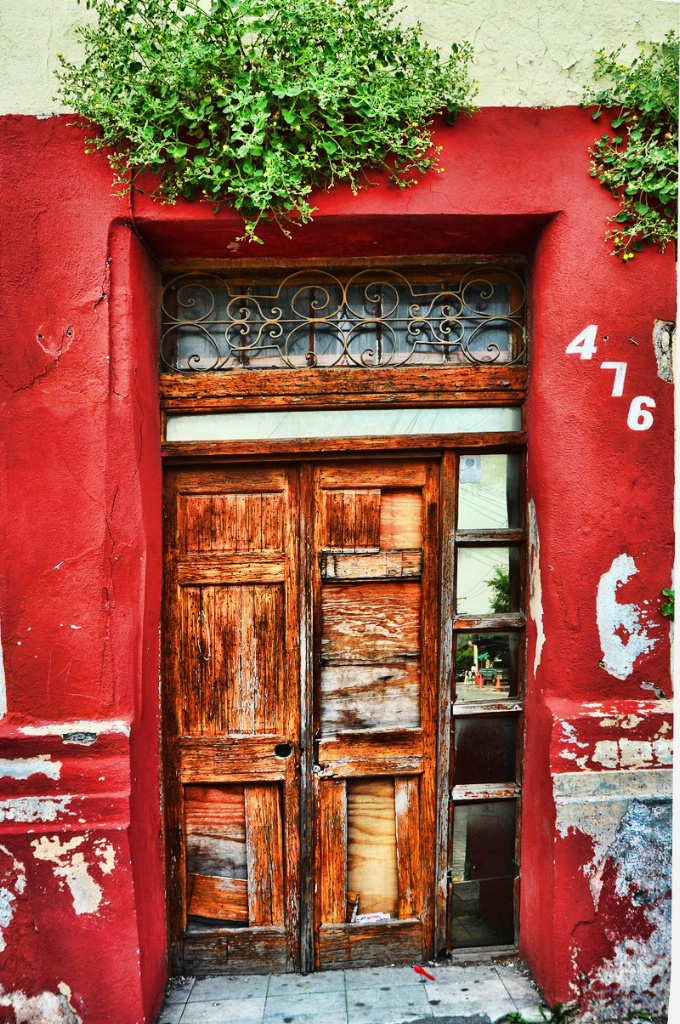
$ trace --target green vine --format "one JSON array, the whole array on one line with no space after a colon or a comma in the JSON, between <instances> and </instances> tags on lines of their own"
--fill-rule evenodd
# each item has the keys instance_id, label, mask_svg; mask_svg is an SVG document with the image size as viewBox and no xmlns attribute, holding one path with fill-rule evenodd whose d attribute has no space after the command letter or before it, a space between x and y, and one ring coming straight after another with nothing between
<instances>
[{"instance_id":1,"label":"green vine","mask_svg":"<svg viewBox=\"0 0 680 1024\"><path fill-rule=\"evenodd\" d=\"M433 115L443 111L451 124L461 110L471 112L475 89L467 73L472 51L468 43L453 46L448 60L421 40L421 29L399 26L391 0L209 0L85 0L97 16L95 25L79 29L86 55L80 65L61 60L59 97L89 122L88 149L107 151L119 194L139 185L139 174L148 170L158 176L154 195L171 202L181 196L228 204L244 216L246 237L257 240L256 228L263 217L272 216L285 229L285 221L307 222L314 212L308 198L312 189L348 181L354 191L368 182L371 170L387 171L390 181L403 189L437 164L439 154L430 137Z\"/></svg>"},{"instance_id":2,"label":"green vine","mask_svg":"<svg viewBox=\"0 0 680 1024\"><path fill-rule=\"evenodd\" d=\"M642 249L645 242L658 243L662 252L670 240L677 239L678 161L678 95L679 39L672 30L661 43L638 43L642 50L629 65L619 62L622 48L608 55L600 50L595 61L595 79L607 79L607 84L598 90L590 89L584 94L583 105L597 104L593 119L601 116L603 107L613 111L611 126L618 134L603 134L591 149L591 174L620 201L620 212L609 220L612 226L606 236L613 244L612 254L627 262Z\"/></svg>"},{"instance_id":3,"label":"green vine","mask_svg":"<svg viewBox=\"0 0 680 1024\"><path fill-rule=\"evenodd\" d=\"M661 606L661 614L669 619L674 622L674 589L669 588L665 588L662 590L662 594L667 600Z\"/></svg>"}]
</instances>

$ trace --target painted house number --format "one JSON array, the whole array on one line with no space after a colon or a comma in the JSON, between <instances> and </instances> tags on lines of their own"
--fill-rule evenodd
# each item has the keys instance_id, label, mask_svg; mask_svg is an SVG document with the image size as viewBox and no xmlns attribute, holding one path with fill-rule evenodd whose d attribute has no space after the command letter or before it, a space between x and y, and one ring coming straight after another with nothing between
<instances>
[{"instance_id":1,"label":"painted house number","mask_svg":"<svg viewBox=\"0 0 680 1024\"><path fill-rule=\"evenodd\" d=\"M630 404L627 419L627 426L634 431L646 431L653 425L654 419L651 410L656 407L656 402L652 397L640 395L633 398ZM566 354L578 355L582 360L591 360L597 351L596 341L598 329L597 325L591 324L578 334L566 347ZM600 369L614 371L611 397L622 397L623 393L627 369L627 362L622 362L605 361L600 364Z\"/></svg>"}]
</instances>

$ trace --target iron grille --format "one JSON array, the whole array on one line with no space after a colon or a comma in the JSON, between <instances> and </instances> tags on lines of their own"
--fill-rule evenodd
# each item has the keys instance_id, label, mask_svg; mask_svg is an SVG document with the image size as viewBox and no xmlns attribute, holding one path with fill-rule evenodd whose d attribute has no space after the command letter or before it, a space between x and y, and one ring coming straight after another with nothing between
<instances>
[{"instance_id":1,"label":"iron grille","mask_svg":"<svg viewBox=\"0 0 680 1024\"><path fill-rule=\"evenodd\" d=\"M166 280L163 291L160 353L162 370L183 373L275 368L443 366L452 364L505 365L526 361L526 287L519 272L495 266L467 268L450 265L403 272L387 268L371 268L333 273L311 268L285 275L265 275L245 281L230 273L185 273Z\"/></svg>"}]
</instances>

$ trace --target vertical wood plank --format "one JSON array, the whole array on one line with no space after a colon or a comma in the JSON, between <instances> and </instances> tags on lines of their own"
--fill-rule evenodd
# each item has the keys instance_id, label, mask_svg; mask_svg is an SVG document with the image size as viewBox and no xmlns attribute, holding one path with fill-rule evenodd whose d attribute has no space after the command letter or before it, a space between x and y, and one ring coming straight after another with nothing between
<instances>
[{"instance_id":1,"label":"vertical wood plank","mask_svg":"<svg viewBox=\"0 0 680 1024\"><path fill-rule=\"evenodd\" d=\"M344 923L346 919L347 863L347 814L346 785L344 780L323 780L319 787L319 874L318 883L320 894L320 916L322 924Z\"/></svg>"},{"instance_id":2,"label":"vertical wood plank","mask_svg":"<svg viewBox=\"0 0 680 1024\"><path fill-rule=\"evenodd\" d=\"M426 482L422 492L423 512L423 549L424 555L422 585L423 642L422 647L421 717L424 739L424 755L425 769L421 780L419 796L422 878L433 878L435 873L437 824L437 771L443 771L447 777L447 769L437 752L438 694L440 637L439 604L440 555L439 550L439 463L427 462ZM433 949L434 909L435 902L432 884L422 889L423 955L432 956L437 950Z\"/></svg>"},{"instance_id":3,"label":"vertical wood plank","mask_svg":"<svg viewBox=\"0 0 680 1024\"><path fill-rule=\"evenodd\" d=\"M199 552L203 553L211 551L212 525L212 500L210 495L187 495L182 497L184 541L186 552L193 553Z\"/></svg>"},{"instance_id":4,"label":"vertical wood plank","mask_svg":"<svg viewBox=\"0 0 680 1024\"><path fill-rule=\"evenodd\" d=\"M248 918L251 926L282 924L284 919L284 888L282 835L279 787L272 784L245 786L246 851L248 874Z\"/></svg>"},{"instance_id":5,"label":"vertical wood plank","mask_svg":"<svg viewBox=\"0 0 680 1024\"><path fill-rule=\"evenodd\" d=\"M212 552L236 552L235 494L227 495L213 495L212 502Z\"/></svg>"},{"instance_id":6,"label":"vertical wood plank","mask_svg":"<svg viewBox=\"0 0 680 1024\"><path fill-rule=\"evenodd\" d=\"M419 781L417 777L395 778L395 803L399 918L417 917L420 913L423 879L420 864Z\"/></svg>"},{"instance_id":7,"label":"vertical wood plank","mask_svg":"<svg viewBox=\"0 0 680 1024\"><path fill-rule=\"evenodd\" d=\"M380 519L380 548L384 550L404 550L421 548L423 544L423 513L422 506L423 500L422 491L414 490L383 491L381 502Z\"/></svg>"},{"instance_id":8,"label":"vertical wood plank","mask_svg":"<svg viewBox=\"0 0 680 1024\"><path fill-rule=\"evenodd\" d=\"M229 588L224 586L215 586L213 590L213 607L214 625L212 633L213 651L213 682L216 689L215 714L215 731L220 734L229 730L229 702L230 698L229 661L229 600L228 596Z\"/></svg>"},{"instance_id":9,"label":"vertical wood plank","mask_svg":"<svg viewBox=\"0 0 680 1024\"><path fill-rule=\"evenodd\" d=\"M356 496L354 491L344 491L342 497L342 546L343 550L354 551L356 544L356 534L355 530L356 522Z\"/></svg>"},{"instance_id":10,"label":"vertical wood plank","mask_svg":"<svg viewBox=\"0 0 680 1024\"><path fill-rule=\"evenodd\" d=\"M254 587L250 585L240 586L240 614L238 672L238 700L239 732L250 733L255 732L255 719L256 695L259 689L259 684L254 625Z\"/></svg>"},{"instance_id":11,"label":"vertical wood plank","mask_svg":"<svg viewBox=\"0 0 680 1024\"><path fill-rule=\"evenodd\" d=\"M343 545L343 495L341 491L323 491L323 527L319 541L319 548L341 549Z\"/></svg>"},{"instance_id":12,"label":"vertical wood plank","mask_svg":"<svg viewBox=\"0 0 680 1024\"><path fill-rule=\"evenodd\" d=\"M238 546L237 550L245 552L260 551L262 547L262 503L260 494L239 494L236 499L237 509Z\"/></svg>"},{"instance_id":13,"label":"vertical wood plank","mask_svg":"<svg viewBox=\"0 0 680 1024\"><path fill-rule=\"evenodd\" d=\"M381 490L377 489L356 491L355 532L355 545L357 549L370 549L379 550L380 543Z\"/></svg>"},{"instance_id":14,"label":"vertical wood plank","mask_svg":"<svg viewBox=\"0 0 680 1024\"><path fill-rule=\"evenodd\" d=\"M354 778L347 784L347 887L359 895L359 913L385 912L394 917L398 914L398 898L394 777L382 776L377 778Z\"/></svg>"},{"instance_id":15,"label":"vertical wood plank","mask_svg":"<svg viewBox=\"0 0 680 1024\"><path fill-rule=\"evenodd\" d=\"M181 702L180 729L182 734L193 735L200 733L202 714L202 667L199 649L200 638L201 587L184 587L180 590L182 606L181 652L182 685L179 697Z\"/></svg>"},{"instance_id":16,"label":"vertical wood plank","mask_svg":"<svg viewBox=\"0 0 680 1024\"><path fill-rule=\"evenodd\" d=\"M329 503L325 499L319 508L316 504L315 478L319 470L304 462L300 467L299 488L299 518L298 577L300 586L299 599L300 757L301 791L300 814L300 968L303 973L312 971L316 965L314 937L318 903L315 899L314 885L316 858L313 815L315 798L313 770L314 706L314 621L318 571L314 556L322 537L328 547L337 535L329 517Z\"/></svg>"},{"instance_id":17,"label":"vertical wood plank","mask_svg":"<svg viewBox=\"0 0 680 1024\"><path fill-rule=\"evenodd\" d=\"M455 541L459 456L457 452L445 451L440 467L441 529L440 620L439 625L440 643L438 681L438 759L436 801L436 847L434 928L435 954L444 951L448 947L447 904L448 896L447 871L450 856L449 845L450 822L449 777L451 721L451 704L455 674L455 659L453 625L455 606Z\"/></svg>"},{"instance_id":18,"label":"vertical wood plank","mask_svg":"<svg viewBox=\"0 0 680 1024\"><path fill-rule=\"evenodd\" d=\"M282 495L275 493L261 495L262 505L262 551L281 551L283 539L283 510Z\"/></svg>"},{"instance_id":19,"label":"vertical wood plank","mask_svg":"<svg viewBox=\"0 0 680 1024\"><path fill-rule=\"evenodd\" d=\"M205 734L215 734L218 730L220 696L219 691L219 682L216 678L215 671L215 603L213 586L203 586L201 590L201 602L199 626L199 638L200 644L199 655L202 679L200 715L200 733Z\"/></svg>"},{"instance_id":20,"label":"vertical wood plank","mask_svg":"<svg viewBox=\"0 0 680 1024\"><path fill-rule=\"evenodd\" d=\"M282 726L282 698L279 667L284 654L285 640L281 588L276 585L252 587L254 628L253 639L255 647L254 669L253 704L254 715L253 730L257 733L278 732Z\"/></svg>"}]
</instances>

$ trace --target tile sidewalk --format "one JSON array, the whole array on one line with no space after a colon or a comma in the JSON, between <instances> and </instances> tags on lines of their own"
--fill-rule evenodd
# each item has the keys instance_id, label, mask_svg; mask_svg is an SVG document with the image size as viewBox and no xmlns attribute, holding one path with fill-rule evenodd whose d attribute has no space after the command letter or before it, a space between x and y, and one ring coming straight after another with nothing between
<instances>
[{"instance_id":1,"label":"tile sidewalk","mask_svg":"<svg viewBox=\"0 0 680 1024\"><path fill-rule=\"evenodd\" d=\"M495 1024L509 1013L520 1011L528 1021L540 1021L540 994L516 962L467 966L447 965L425 967L437 979L433 982L419 977L411 967L386 967L322 972L311 975L246 975L182 979L171 981L157 1024L405 1024L446 1022L451 1024Z\"/></svg>"}]
</instances>

